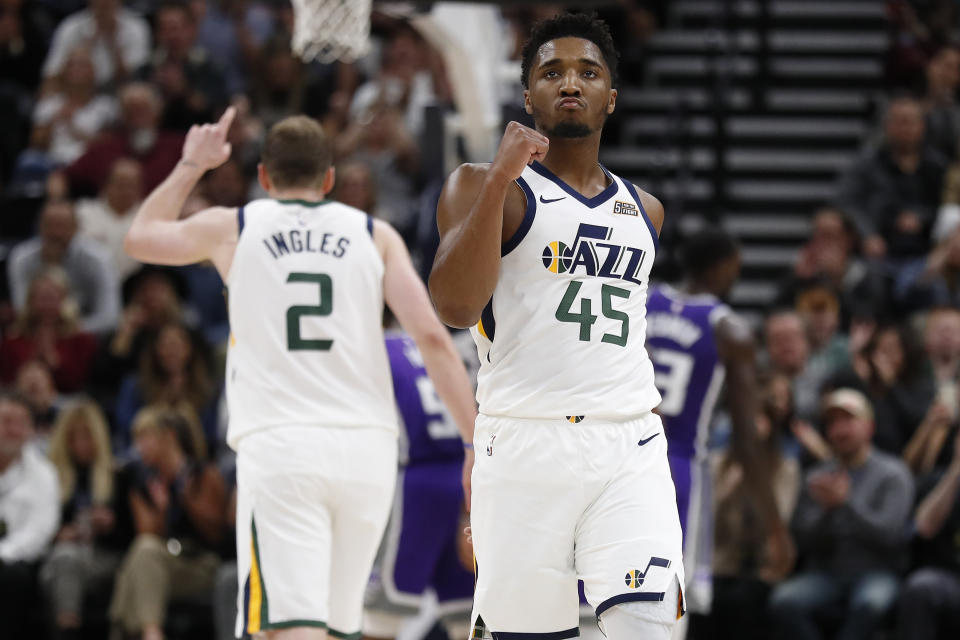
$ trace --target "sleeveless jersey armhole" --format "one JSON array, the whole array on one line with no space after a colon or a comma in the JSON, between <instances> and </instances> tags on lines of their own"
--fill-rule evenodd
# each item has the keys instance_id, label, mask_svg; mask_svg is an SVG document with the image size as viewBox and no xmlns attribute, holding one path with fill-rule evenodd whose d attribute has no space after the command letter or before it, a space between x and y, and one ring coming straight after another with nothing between
<instances>
[{"instance_id":1,"label":"sleeveless jersey armhole","mask_svg":"<svg viewBox=\"0 0 960 640\"><path fill-rule=\"evenodd\" d=\"M245 224L245 213L244 209L245 205L241 205L238 210L238 238L242 234Z\"/></svg>"},{"instance_id":2,"label":"sleeveless jersey armhole","mask_svg":"<svg viewBox=\"0 0 960 640\"><path fill-rule=\"evenodd\" d=\"M656 251L659 251L659 236L647 213L633 184L629 181L621 178L622 183L636 203L644 220L648 228Z\"/></svg>"},{"instance_id":3,"label":"sleeveless jersey armhole","mask_svg":"<svg viewBox=\"0 0 960 640\"><path fill-rule=\"evenodd\" d=\"M511 238L501 246L501 257L506 256L517 247L529 231L535 218L536 210L536 201L533 192L527 183L522 177L518 177L515 182L520 187L524 194L526 199L526 207L524 216L518 228Z\"/></svg>"}]
</instances>

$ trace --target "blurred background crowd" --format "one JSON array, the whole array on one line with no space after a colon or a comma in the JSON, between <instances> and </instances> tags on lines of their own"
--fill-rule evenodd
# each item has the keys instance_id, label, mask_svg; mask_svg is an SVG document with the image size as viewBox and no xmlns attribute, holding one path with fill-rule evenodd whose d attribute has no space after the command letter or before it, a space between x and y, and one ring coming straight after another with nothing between
<instances>
[{"instance_id":1,"label":"blurred background crowd","mask_svg":"<svg viewBox=\"0 0 960 640\"><path fill-rule=\"evenodd\" d=\"M371 53L355 63L306 64L290 52L293 8L282 0L0 0L0 387L0 556L0 620L8 637L103 638L111 621L134 632L140 619L164 619L168 638L230 636L233 539L234 461L224 442L223 360L229 335L223 285L212 265L166 268L136 263L123 253L123 237L140 202L177 163L186 129L236 105L232 159L205 177L180 213L184 217L211 205L236 206L264 195L254 177L265 130L284 116L305 112L322 122L335 148L337 183L332 197L383 218L399 229L425 276L436 244L435 202L445 174L466 152L436 136L430 115L456 113L449 67L414 27L389 11L373 13ZM950 0L851 0L833 3L616 0L597 9L611 25L621 53L622 111L609 121L601 161L665 200L667 220L654 277L677 281L684 236L705 223L720 224L742 238L745 280L731 300L756 326L763 406L757 422L784 517L792 520L800 561L793 577L770 576L755 534L757 513L745 496L740 468L724 452L724 419L718 416L712 463L717 518L712 612L690 631L697 637L948 638L960 633L960 334L960 77L960 5ZM871 61L871 91L837 91L855 82L805 58L807 75L786 88L787 113L817 91L824 105L858 98L853 155L819 149L852 130L800 115L784 132L755 129L756 137L805 135L806 149L792 154L828 176L797 194L780 174L737 184L735 146L741 97L773 110L774 97L758 97L777 73L790 77L790 67L741 64L743 52L777 52L776 23L798 8L833 4L854 44L813 40L813 48L854 47L860 24L872 25L882 39L855 60ZM497 14L505 68L515 71L498 96L505 118L521 117L517 55L532 21L562 9L543 3L502 4ZM845 407L854 428L825 428L822 395L836 388L859 389ZM708 56L721 39L741 48L721 47L729 67L701 67L669 53L685 46ZM887 473L877 476L832 463L876 450L886 454ZM683 96L661 118L643 111L666 94ZM764 215L726 205L755 193ZM778 157L760 149L751 158L777 170ZM783 239L792 228L791 243L751 245L757 237ZM709 160L694 143L710 129ZM705 45L682 34L691 23Z\"/></svg>"}]
</instances>

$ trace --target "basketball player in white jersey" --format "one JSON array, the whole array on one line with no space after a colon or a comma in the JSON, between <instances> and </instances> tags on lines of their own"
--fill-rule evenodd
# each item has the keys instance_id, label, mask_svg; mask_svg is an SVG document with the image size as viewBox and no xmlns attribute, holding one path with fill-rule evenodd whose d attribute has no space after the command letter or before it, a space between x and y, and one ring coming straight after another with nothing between
<instances>
[{"instance_id":1,"label":"basketball player in white jersey","mask_svg":"<svg viewBox=\"0 0 960 640\"><path fill-rule=\"evenodd\" d=\"M258 178L271 198L254 201L239 209L215 207L178 221L183 203L205 171L225 163L231 152L225 137L235 114L231 107L217 124L190 128L181 160L170 176L144 201L126 238L126 251L140 261L176 265L211 259L228 287L231 330L226 376L230 422L227 441L238 453L237 557L240 586L237 631L286 640L360 636L364 589L391 505L397 466L397 418L381 323L384 301L416 342L439 395L450 410L464 438L471 439L475 410L468 376L448 334L436 316L400 237L389 225L351 207L324 199L334 183L330 146L317 122L302 116L285 119L268 131Z\"/></svg>"},{"instance_id":2,"label":"basketball player in white jersey","mask_svg":"<svg viewBox=\"0 0 960 640\"><path fill-rule=\"evenodd\" d=\"M482 364L478 379L480 411L476 424L471 525L477 569L472 638L559 639L578 636L578 577L609 640L666 639L683 609L681 531L660 418L651 411L661 402L644 344L646 287L665 212L657 199L606 171L597 161L601 130L616 101L615 75L617 55L606 24L586 15L557 16L535 26L522 55L525 108L534 118L536 131L510 122L491 165L463 165L448 178L437 209L441 241L430 278L430 289L441 318L452 326L472 328Z\"/></svg>"}]
</instances>

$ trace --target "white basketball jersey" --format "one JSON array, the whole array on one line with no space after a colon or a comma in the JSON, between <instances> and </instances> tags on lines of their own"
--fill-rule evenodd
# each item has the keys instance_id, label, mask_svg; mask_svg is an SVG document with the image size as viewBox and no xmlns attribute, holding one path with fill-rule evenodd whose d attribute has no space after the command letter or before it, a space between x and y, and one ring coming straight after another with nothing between
<instances>
[{"instance_id":1,"label":"white basketball jersey","mask_svg":"<svg viewBox=\"0 0 960 640\"><path fill-rule=\"evenodd\" d=\"M357 209L335 202L280 201L264 199L251 202L239 210L240 235L227 283L231 334L226 377L229 412L228 443L235 448L240 437L252 432L282 425L398 428L390 373L382 329L384 265L372 238L372 219Z\"/></svg>"},{"instance_id":2,"label":"white basketball jersey","mask_svg":"<svg viewBox=\"0 0 960 640\"><path fill-rule=\"evenodd\" d=\"M536 161L516 180L527 197L526 213L516 234L503 246L499 280L493 296L472 331L481 361L477 394L481 414L536 419L563 417L574 423L587 417L621 421L642 415L657 406L661 398L654 384L653 368L645 350L645 306L649 276L658 239L633 186L604 170L611 184L596 197L586 198Z\"/></svg>"}]
</instances>

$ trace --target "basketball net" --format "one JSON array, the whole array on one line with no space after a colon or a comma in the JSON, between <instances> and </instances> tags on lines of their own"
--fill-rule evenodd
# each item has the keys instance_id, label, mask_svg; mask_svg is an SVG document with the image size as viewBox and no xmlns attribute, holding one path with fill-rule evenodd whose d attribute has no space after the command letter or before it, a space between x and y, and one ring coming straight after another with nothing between
<instances>
[{"instance_id":1,"label":"basketball net","mask_svg":"<svg viewBox=\"0 0 960 640\"><path fill-rule=\"evenodd\" d=\"M371 0L292 0L295 15L292 47L294 52L305 61L317 60L324 63L330 63L339 60L351 63L368 52L369 44Z\"/></svg>"}]
</instances>

